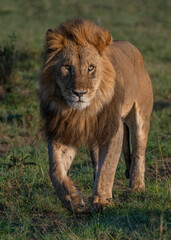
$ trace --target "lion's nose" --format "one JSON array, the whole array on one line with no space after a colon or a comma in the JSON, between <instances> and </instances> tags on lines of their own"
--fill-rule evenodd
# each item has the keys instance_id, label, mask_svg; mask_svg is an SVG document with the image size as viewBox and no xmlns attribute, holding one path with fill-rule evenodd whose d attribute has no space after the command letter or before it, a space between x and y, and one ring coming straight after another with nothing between
<instances>
[{"instance_id":1,"label":"lion's nose","mask_svg":"<svg viewBox=\"0 0 171 240\"><path fill-rule=\"evenodd\" d=\"M85 90L80 90L72 89L72 92L79 97L81 97L89 91Z\"/></svg>"}]
</instances>

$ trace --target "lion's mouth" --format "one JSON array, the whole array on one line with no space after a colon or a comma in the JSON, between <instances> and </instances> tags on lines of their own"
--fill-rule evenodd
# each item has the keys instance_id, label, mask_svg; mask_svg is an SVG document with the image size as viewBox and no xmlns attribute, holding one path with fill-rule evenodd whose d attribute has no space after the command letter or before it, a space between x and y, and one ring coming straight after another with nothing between
<instances>
[{"instance_id":1,"label":"lion's mouth","mask_svg":"<svg viewBox=\"0 0 171 240\"><path fill-rule=\"evenodd\" d=\"M71 99L66 99L67 102L74 103L85 103L87 102L81 99L76 100L74 99L75 100Z\"/></svg>"},{"instance_id":2,"label":"lion's mouth","mask_svg":"<svg viewBox=\"0 0 171 240\"><path fill-rule=\"evenodd\" d=\"M76 101L67 99L68 100L66 100L68 105L75 109L83 109L89 106L90 104L90 102L86 102L80 99Z\"/></svg>"},{"instance_id":3,"label":"lion's mouth","mask_svg":"<svg viewBox=\"0 0 171 240\"><path fill-rule=\"evenodd\" d=\"M84 103L86 102L82 100L81 100L79 100L75 102Z\"/></svg>"}]
</instances>

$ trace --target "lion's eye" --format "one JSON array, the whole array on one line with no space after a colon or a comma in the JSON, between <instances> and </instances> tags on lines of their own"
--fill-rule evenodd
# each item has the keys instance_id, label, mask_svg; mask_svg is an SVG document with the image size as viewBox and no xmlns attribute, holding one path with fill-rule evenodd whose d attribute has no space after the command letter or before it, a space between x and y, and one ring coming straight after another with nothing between
<instances>
[{"instance_id":1,"label":"lion's eye","mask_svg":"<svg viewBox=\"0 0 171 240\"><path fill-rule=\"evenodd\" d=\"M72 66L68 65L63 66L66 68L64 69L68 69L66 70L71 71L71 67Z\"/></svg>"},{"instance_id":2,"label":"lion's eye","mask_svg":"<svg viewBox=\"0 0 171 240\"><path fill-rule=\"evenodd\" d=\"M92 65L91 64L88 68L88 71L91 72L95 70L95 67Z\"/></svg>"}]
</instances>

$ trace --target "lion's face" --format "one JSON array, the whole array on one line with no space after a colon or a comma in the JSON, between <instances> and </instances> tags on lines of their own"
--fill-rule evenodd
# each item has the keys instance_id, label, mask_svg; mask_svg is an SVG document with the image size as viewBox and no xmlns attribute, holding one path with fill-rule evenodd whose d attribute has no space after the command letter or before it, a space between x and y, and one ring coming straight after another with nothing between
<instances>
[{"instance_id":1,"label":"lion's face","mask_svg":"<svg viewBox=\"0 0 171 240\"><path fill-rule=\"evenodd\" d=\"M58 55L58 59L59 59L58 63L56 67L55 77L54 78L61 91L61 93L64 98L69 106L76 109L83 109L90 105L93 98L96 97L96 92L99 86L101 79L101 66L100 68L101 57L96 49L93 45L87 44L83 46L79 46L71 41Z\"/></svg>"},{"instance_id":2,"label":"lion's face","mask_svg":"<svg viewBox=\"0 0 171 240\"><path fill-rule=\"evenodd\" d=\"M72 23L68 22L53 30L49 29L46 35L46 49L45 60L40 81L42 105L48 107L52 111L56 111L58 112L68 110L71 112L76 109L85 109L84 113L90 115L94 115L102 109L104 105L110 102L114 94L115 78L115 71L109 58L110 50L110 45L112 45L112 36L108 31L96 25L90 21L84 21L75 19Z\"/></svg>"}]
</instances>

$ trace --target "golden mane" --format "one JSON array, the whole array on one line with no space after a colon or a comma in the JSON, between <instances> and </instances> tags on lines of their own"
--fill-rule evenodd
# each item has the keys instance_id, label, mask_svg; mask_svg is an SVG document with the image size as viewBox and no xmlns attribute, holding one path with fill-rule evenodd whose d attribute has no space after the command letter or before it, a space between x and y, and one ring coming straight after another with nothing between
<instances>
[{"instance_id":1,"label":"golden mane","mask_svg":"<svg viewBox=\"0 0 171 240\"><path fill-rule=\"evenodd\" d=\"M64 47L68 44L68 41L73 41L78 45L92 44L100 51L98 52L102 52L104 48L112 43L112 37L108 30L102 28L97 25L89 20L85 20L78 18L74 18L76 19L70 20L62 24L57 28L53 31L50 28L47 32L46 41L47 41L47 45L50 50L54 50L58 52Z\"/></svg>"},{"instance_id":2,"label":"golden mane","mask_svg":"<svg viewBox=\"0 0 171 240\"><path fill-rule=\"evenodd\" d=\"M104 143L109 140L118 127L121 103L123 99L121 89L115 75L115 71L110 60L110 51L105 47L112 43L112 37L108 31L100 27L88 20L74 19L63 24L58 28L54 30L48 30L46 38L47 46L44 65L40 81L41 92L40 96L41 102L41 111L42 115L45 120L45 132L48 139L55 139L65 144L70 144L76 146L84 142L88 143L90 146ZM88 107L82 110L77 109L73 109L67 105L65 100L60 92L60 89L54 81L53 77L54 67L61 57L55 58L56 54L60 56L60 51L67 45L69 41L74 41L77 45L92 44L95 46L101 55L102 67L103 65L102 74L102 79L99 87L96 96ZM58 97L54 96L57 91L58 93Z\"/></svg>"}]
</instances>

